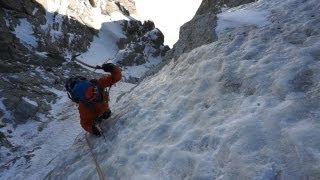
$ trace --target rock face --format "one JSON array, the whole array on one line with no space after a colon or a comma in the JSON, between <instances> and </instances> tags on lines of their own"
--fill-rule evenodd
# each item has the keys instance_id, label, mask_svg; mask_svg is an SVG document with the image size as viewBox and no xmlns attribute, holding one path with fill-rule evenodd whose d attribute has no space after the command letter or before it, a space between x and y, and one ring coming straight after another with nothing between
<instances>
[{"instance_id":1,"label":"rock face","mask_svg":"<svg viewBox=\"0 0 320 180\"><path fill-rule=\"evenodd\" d=\"M89 45L97 31L80 23L73 18L69 18L66 16L56 13L51 13L46 11L43 6L34 1L25 1L21 0L13 1L1 0L0 3L4 8L0 9L1 18L0 23L1 39L3 44L5 44L8 49L6 56L10 57L15 56L16 50L24 54L28 54L38 56L33 54L34 51L45 52L49 53L52 57L63 57L66 53L81 52L85 51ZM19 40L15 37L20 37ZM28 37L28 39L23 39Z\"/></svg>"},{"instance_id":2,"label":"rock face","mask_svg":"<svg viewBox=\"0 0 320 180\"><path fill-rule=\"evenodd\" d=\"M234 7L256 1L254 0L244 0L240 1L236 0L203 0L193 19L183 25L180 29L179 39L176 44L175 43L173 47L166 56L166 59L169 60L173 58L176 59L182 54L190 51L195 48L205 44L208 44L215 41L217 39L216 34L214 30L216 25L217 19L216 15L221 12L221 9L225 7Z\"/></svg>"},{"instance_id":3,"label":"rock face","mask_svg":"<svg viewBox=\"0 0 320 180\"><path fill-rule=\"evenodd\" d=\"M160 30L156 28L152 21L145 21L143 24L139 21L134 20L130 21L122 21L123 29L124 33L125 31L126 38L121 38L118 43L118 47L121 55L117 57L121 59L117 62L124 66L128 66L139 65L143 64L147 61L148 57L146 56L151 56L155 57L160 56L164 56L169 47L163 45L164 41L164 36Z\"/></svg>"},{"instance_id":4,"label":"rock face","mask_svg":"<svg viewBox=\"0 0 320 180\"><path fill-rule=\"evenodd\" d=\"M139 66L139 65L143 66L147 66L153 63L148 61L152 59L158 58L162 59L170 48L164 45L164 36L160 30L156 28L152 21L148 21L142 22L134 20L129 21L123 21L121 22L123 29L124 34L125 33L126 37L119 40L118 45L119 50L115 58L119 65L123 67ZM132 83L137 83L143 79L143 77L128 76L126 81Z\"/></svg>"},{"instance_id":5,"label":"rock face","mask_svg":"<svg viewBox=\"0 0 320 180\"><path fill-rule=\"evenodd\" d=\"M97 31L92 28L86 26L72 18L56 13L47 12L42 5L34 1L28 0L27 1L21 0L12 1L6 0L0 0L0 17L0 47L0 71L1 75L0 82L1 97L6 108L6 110L12 112L12 119L11 123L16 124L23 123L32 118L38 113L46 114L50 109L49 103L54 101L56 95L53 93L43 88L43 86L58 88L62 87L59 82L63 82L64 77L60 74L65 74L62 67L65 62L64 56L68 53L72 54L85 51L89 46L93 38Z\"/></svg>"},{"instance_id":6,"label":"rock face","mask_svg":"<svg viewBox=\"0 0 320 180\"><path fill-rule=\"evenodd\" d=\"M104 14L110 14L114 12L116 12L120 10L123 14L129 16L136 13L136 9L134 0L115 0L113 1L101 1L101 9Z\"/></svg>"}]
</instances>

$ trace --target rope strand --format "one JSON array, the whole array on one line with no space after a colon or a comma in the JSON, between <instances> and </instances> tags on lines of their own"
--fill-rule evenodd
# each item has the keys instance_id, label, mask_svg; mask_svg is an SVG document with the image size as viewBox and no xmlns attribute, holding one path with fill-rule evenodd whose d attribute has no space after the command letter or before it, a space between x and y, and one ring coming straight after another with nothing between
<instances>
[{"instance_id":1,"label":"rope strand","mask_svg":"<svg viewBox=\"0 0 320 180\"><path fill-rule=\"evenodd\" d=\"M92 156L95 163L96 169L100 180L104 180L104 176L103 175L99 164L97 160L95 155L94 155L92 147L87 136L88 133L86 133L85 136L86 140Z\"/></svg>"}]
</instances>

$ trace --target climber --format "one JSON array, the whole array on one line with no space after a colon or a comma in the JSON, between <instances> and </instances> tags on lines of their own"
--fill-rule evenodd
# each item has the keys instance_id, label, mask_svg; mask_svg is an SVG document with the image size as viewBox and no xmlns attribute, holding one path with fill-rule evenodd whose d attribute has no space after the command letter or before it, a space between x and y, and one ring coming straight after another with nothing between
<instances>
[{"instance_id":1,"label":"climber","mask_svg":"<svg viewBox=\"0 0 320 180\"><path fill-rule=\"evenodd\" d=\"M122 75L120 67L117 66L111 63L107 63L100 66L95 67L98 69L102 69L106 72L112 73L103 75L98 79L92 79L88 82L85 77L78 76L70 78L66 81L66 88L70 99L78 104L78 108L80 116L80 124L84 130L97 136L102 136L101 131L96 124L101 122L103 118L104 119L108 119L111 115L111 111L108 104L109 96L107 88L113 85L121 79Z\"/></svg>"}]
</instances>

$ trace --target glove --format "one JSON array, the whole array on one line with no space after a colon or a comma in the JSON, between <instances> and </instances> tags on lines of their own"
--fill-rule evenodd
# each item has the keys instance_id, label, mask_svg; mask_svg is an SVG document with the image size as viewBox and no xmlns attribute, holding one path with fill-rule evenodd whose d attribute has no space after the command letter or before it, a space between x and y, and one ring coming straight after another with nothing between
<instances>
[{"instance_id":1,"label":"glove","mask_svg":"<svg viewBox=\"0 0 320 180\"><path fill-rule=\"evenodd\" d=\"M112 72L116 67L114 64L110 63L105 63L107 64L104 64L100 67L106 72Z\"/></svg>"}]
</instances>

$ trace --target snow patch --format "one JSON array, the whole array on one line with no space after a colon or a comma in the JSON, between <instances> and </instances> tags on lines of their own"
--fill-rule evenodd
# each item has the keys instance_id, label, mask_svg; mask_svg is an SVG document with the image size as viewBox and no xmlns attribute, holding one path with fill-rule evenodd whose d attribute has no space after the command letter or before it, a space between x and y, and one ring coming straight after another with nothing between
<instances>
[{"instance_id":1,"label":"snow patch","mask_svg":"<svg viewBox=\"0 0 320 180\"><path fill-rule=\"evenodd\" d=\"M269 12L265 10L245 9L236 9L238 10L229 11L225 11L217 15L218 19L218 24L216 28L216 33L221 33L228 29L233 28L235 28L243 26L250 26L254 25L259 27L262 26L266 25L270 23L267 18L270 14Z\"/></svg>"},{"instance_id":2,"label":"snow patch","mask_svg":"<svg viewBox=\"0 0 320 180\"><path fill-rule=\"evenodd\" d=\"M4 119L11 119L9 120L13 119L14 119L14 118L11 112L7 110L3 102L3 100L4 100L6 99L2 97L1 99L0 97L0 107L1 111L5 114L1 117L1 121Z\"/></svg>"},{"instance_id":3,"label":"snow patch","mask_svg":"<svg viewBox=\"0 0 320 180\"><path fill-rule=\"evenodd\" d=\"M3 18L5 21L7 27L10 27L10 23L9 20L7 20L4 16Z\"/></svg>"},{"instance_id":4,"label":"snow patch","mask_svg":"<svg viewBox=\"0 0 320 180\"><path fill-rule=\"evenodd\" d=\"M33 12L32 13L33 16L37 13L39 9L38 8L34 8Z\"/></svg>"},{"instance_id":5,"label":"snow patch","mask_svg":"<svg viewBox=\"0 0 320 180\"><path fill-rule=\"evenodd\" d=\"M124 36L122 32L121 26L118 23L114 22L107 22L102 25L101 31L100 29L99 33L99 37L95 36L93 41L90 46L90 47L87 52L84 53L79 56L78 59L88 64L93 65L100 65L108 60L107 58L114 58L118 51L118 47L117 47L116 43L119 39L120 38Z\"/></svg>"},{"instance_id":6,"label":"snow patch","mask_svg":"<svg viewBox=\"0 0 320 180\"><path fill-rule=\"evenodd\" d=\"M49 53L45 52L41 52L37 51L34 53L41 57L46 58L47 58L47 54Z\"/></svg>"},{"instance_id":7,"label":"snow patch","mask_svg":"<svg viewBox=\"0 0 320 180\"><path fill-rule=\"evenodd\" d=\"M26 97L22 97L22 99L28 103L37 107L38 107L38 103L29 99Z\"/></svg>"},{"instance_id":8,"label":"snow patch","mask_svg":"<svg viewBox=\"0 0 320 180\"><path fill-rule=\"evenodd\" d=\"M28 48L35 48L38 46L38 42L37 38L32 34L34 34L33 27L28 21L26 18L24 18L19 20L20 22L20 23L15 29L14 33L15 33L17 38L19 38L20 42L25 46Z\"/></svg>"}]
</instances>

